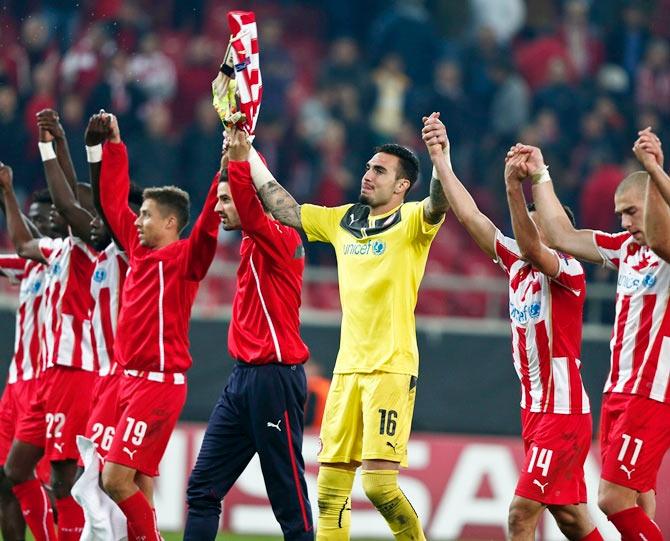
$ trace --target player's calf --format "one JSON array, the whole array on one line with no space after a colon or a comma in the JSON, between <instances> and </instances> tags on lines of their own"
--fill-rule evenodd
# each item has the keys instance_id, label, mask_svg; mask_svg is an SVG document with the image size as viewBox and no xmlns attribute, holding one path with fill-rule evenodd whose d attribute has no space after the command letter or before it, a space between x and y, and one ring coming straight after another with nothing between
<instances>
[{"instance_id":1,"label":"player's calf","mask_svg":"<svg viewBox=\"0 0 670 541\"><path fill-rule=\"evenodd\" d=\"M368 498L387 521L396 540L418 541L425 540L419 517L409 501L398 485L398 470L362 470L362 482L365 493Z\"/></svg>"},{"instance_id":2,"label":"player's calf","mask_svg":"<svg viewBox=\"0 0 670 541\"><path fill-rule=\"evenodd\" d=\"M578 505L559 505L549 506L549 510L552 514L561 532L571 541L602 541L602 537L590 518L586 504L580 504Z\"/></svg>"},{"instance_id":3,"label":"player's calf","mask_svg":"<svg viewBox=\"0 0 670 541\"><path fill-rule=\"evenodd\" d=\"M333 465L322 465L319 469L317 481L319 514L316 541L331 541L348 540L351 520L351 493L356 469L347 469Z\"/></svg>"},{"instance_id":4,"label":"player's calf","mask_svg":"<svg viewBox=\"0 0 670 541\"><path fill-rule=\"evenodd\" d=\"M25 539L25 532L26 526L19 503L12 491L11 483L6 477L0 466L0 531L2 538L8 541L20 540Z\"/></svg>"}]
</instances>

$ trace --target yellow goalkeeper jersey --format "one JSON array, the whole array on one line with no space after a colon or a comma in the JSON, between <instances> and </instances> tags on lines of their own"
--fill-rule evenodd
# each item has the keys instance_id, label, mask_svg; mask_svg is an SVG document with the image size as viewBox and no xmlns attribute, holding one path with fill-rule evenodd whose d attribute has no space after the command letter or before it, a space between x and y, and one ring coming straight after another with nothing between
<instances>
[{"instance_id":1,"label":"yellow goalkeeper jersey","mask_svg":"<svg viewBox=\"0 0 670 541\"><path fill-rule=\"evenodd\" d=\"M423 276L430 246L443 220L436 224L425 222L422 202L408 202L383 215L369 217L369 206L361 204L327 207L305 204L301 206L302 226L309 241L327 242L334 246L337 258L339 289L342 312L340 347L334 373L368 373L376 371L414 375L418 375L418 354L414 313L420 282Z\"/></svg>"}]
</instances>

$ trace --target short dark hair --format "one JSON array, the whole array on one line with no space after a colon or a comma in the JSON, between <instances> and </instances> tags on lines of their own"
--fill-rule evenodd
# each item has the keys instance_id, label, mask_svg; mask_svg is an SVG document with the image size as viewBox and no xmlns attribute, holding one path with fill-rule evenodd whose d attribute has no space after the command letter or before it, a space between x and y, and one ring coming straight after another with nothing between
<instances>
[{"instance_id":1,"label":"short dark hair","mask_svg":"<svg viewBox=\"0 0 670 541\"><path fill-rule=\"evenodd\" d=\"M378 146L374 150L375 153L384 153L399 157L399 166L396 178L406 178L410 182L409 191L418 179L419 169L419 161L415 154L410 149L397 144L389 143Z\"/></svg>"},{"instance_id":2,"label":"short dark hair","mask_svg":"<svg viewBox=\"0 0 670 541\"><path fill-rule=\"evenodd\" d=\"M175 186L166 186L162 187L153 187L144 189L143 194L143 200L152 199L160 206L168 209L176 215L177 219L179 233L183 230L189 222L190 214L190 198L188 193L181 189Z\"/></svg>"},{"instance_id":3,"label":"short dark hair","mask_svg":"<svg viewBox=\"0 0 670 541\"><path fill-rule=\"evenodd\" d=\"M45 189L36 190L32 195L32 203L45 204L52 205L52 199L50 193L48 189L44 188Z\"/></svg>"},{"instance_id":4,"label":"short dark hair","mask_svg":"<svg viewBox=\"0 0 670 541\"><path fill-rule=\"evenodd\" d=\"M569 219L573 227L576 227L576 222L575 218L574 213L570 207L566 205L562 205L562 207ZM529 202L531 203L527 203L527 209L529 213L537 210L534 202Z\"/></svg>"}]
</instances>

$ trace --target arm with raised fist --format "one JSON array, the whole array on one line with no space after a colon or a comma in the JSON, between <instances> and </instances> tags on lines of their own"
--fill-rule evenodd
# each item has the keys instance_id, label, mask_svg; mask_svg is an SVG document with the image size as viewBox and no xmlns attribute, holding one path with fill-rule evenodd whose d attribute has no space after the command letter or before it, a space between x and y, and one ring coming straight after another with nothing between
<instances>
[{"instance_id":1,"label":"arm with raised fist","mask_svg":"<svg viewBox=\"0 0 670 541\"><path fill-rule=\"evenodd\" d=\"M595 243L593 230L575 228L567 215L554 190L553 185L541 152L539 148L521 144L518 144L511 148L507 155L508 160L519 154L526 154L528 173L532 179L533 200L543 225L548 244L553 248L583 260L595 263L602 263L603 259Z\"/></svg>"},{"instance_id":2,"label":"arm with raised fist","mask_svg":"<svg viewBox=\"0 0 670 541\"><path fill-rule=\"evenodd\" d=\"M431 196L435 190L437 196L437 185L442 190L446 203L452 210L457 218L480 248L484 252L493 259L496 259L495 242L497 228L478 208L473 198L455 174L451 165L448 140L445 129L444 133L429 121L431 117L424 117L424 127L422 131L422 137L427 147L434 168L433 179L431 179Z\"/></svg>"},{"instance_id":3,"label":"arm with raised fist","mask_svg":"<svg viewBox=\"0 0 670 541\"><path fill-rule=\"evenodd\" d=\"M538 229L529 212L522 187L523 180L528 177L528 170L525 156L521 154L506 160L505 167L505 178L507 198L514 235L522 258L543 274L553 277L557 275L560 269L557 254L543 243Z\"/></svg>"},{"instance_id":4,"label":"arm with raised fist","mask_svg":"<svg viewBox=\"0 0 670 541\"><path fill-rule=\"evenodd\" d=\"M634 154L649 175L645 201L644 229L646 243L657 255L670 263L670 178L663 169L664 159L660 139L648 128L638 133L639 137L633 147Z\"/></svg>"},{"instance_id":5,"label":"arm with raised fist","mask_svg":"<svg viewBox=\"0 0 670 541\"><path fill-rule=\"evenodd\" d=\"M430 182L429 197L423 200L424 217L427 222L431 224L437 224L449 209L449 202L445 194L440 178L437 178L437 174L432 174ZM434 112L428 117L423 117L424 126L422 130L422 135L426 143L429 147L434 146L435 151L438 145L444 154L447 162L450 164L450 146L446 131L446 128L439 118L440 112Z\"/></svg>"},{"instance_id":6,"label":"arm with raised fist","mask_svg":"<svg viewBox=\"0 0 670 541\"><path fill-rule=\"evenodd\" d=\"M85 241L90 243L91 222L94 216L80 204L77 194L76 178L68 176L62 168L61 163L72 163L67 145L64 132L55 111L47 109L40 112L37 116L38 120L40 148L46 180L54 205L71 228L73 235ZM48 152L48 145L56 142L56 152L55 156ZM46 144L47 152L43 151Z\"/></svg>"},{"instance_id":7,"label":"arm with raised fist","mask_svg":"<svg viewBox=\"0 0 670 541\"><path fill-rule=\"evenodd\" d=\"M35 260L43 263L47 262L39 247L39 240L35 238L25 222L18 203L13 187L13 172L10 166L0 163L0 190L4 200L8 231L13 244L18 255L22 257Z\"/></svg>"}]
</instances>

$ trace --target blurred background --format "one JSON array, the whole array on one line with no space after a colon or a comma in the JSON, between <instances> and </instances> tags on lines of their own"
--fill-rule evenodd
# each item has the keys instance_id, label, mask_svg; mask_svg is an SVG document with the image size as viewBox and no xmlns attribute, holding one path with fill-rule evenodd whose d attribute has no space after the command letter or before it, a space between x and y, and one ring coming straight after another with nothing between
<instances>
[{"instance_id":1,"label":"blurred background","mask_svg":"<svg viewBox=\"0 0 670 541\"><path fill-rule=\"evenodd\" d=\"M518 141L541 146L561 199L574 208L579 226L614 231L621 229L613 210L613 193L620 179L639 167L630 151L638 130L650 125L667 144L670 106L670 0L351 0L230 2L223 0L4 0L0 6L0 160L14 167L16 190L26 204L32 191L45 185L37 148L36 111L51 106L60 112L80 180L88 177L84 149L84 129L89 115L103 108L116 114L130 153L132 179L141 186L175 184L190 192L195 216L220 161L221 124L211 105L210 82L216 74L229 37L226 15L230 9L253 9L257 15L264 92L255 146L263 152L273 173L300 201L336 205L357 200L365 164L375 145L394 140L411 148L421 157L423 174L410 199L426 197L431 166L420 138L421 116L439 110L450 135L454 168L483 211L507 234L511 233L504 190L503 159L508 147ZM421 357L421 373L415 413L414 463L405 480L433 538L501 538L519 460L518 381L511 365L506 277L477 248L454 218L449 216L433 244L417 307L417 332ZM239 233L221 233L217 258L199 293L191 333L194 366L189 375L191 390L182 420L205 422L230 369L225 344L238 257ZM311 350L308 420L316 430L338 346L340 314L334 254L329 246L310 243L303 295L303 335ZM592 401L597 431L600 394L609 365L608 344L613 316L614 276L605 269L590 266L581 369ZM166 478L158 508L162 527L178 530L183 519L183 483L199 445L202 425L181 425L166 455L166 466L181 473ZM235 531L274 525L256 465L226 501L232 510L247 505L266 515L224 514L224 528ZM16 289L2 282L0 292L0 360L3 369L11 356ZM387 532L370 508L364 520L354 518L357 536ZM670 536L670 499L659 493L658 520ZM305 440L310 484L316 469L316 435ZM598 481L597 453L595 446L586 472L592 489ZM548 520L541 539L561 539ZM667 460L658 486L670 485L670 465ZM469 434L464 440L453 436L425 436L425 432ZM0 227L0 248L11 250L4 228Z\"/></svg>"}]
</instances>

